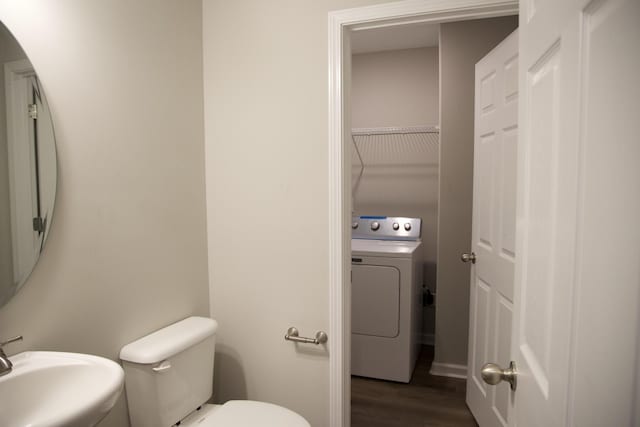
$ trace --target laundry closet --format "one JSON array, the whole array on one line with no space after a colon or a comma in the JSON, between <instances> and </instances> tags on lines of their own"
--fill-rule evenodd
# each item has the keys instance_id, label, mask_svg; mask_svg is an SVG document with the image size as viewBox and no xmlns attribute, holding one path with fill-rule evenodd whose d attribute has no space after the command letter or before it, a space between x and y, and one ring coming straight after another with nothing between
<instances>
[{"instance_id":1,"label":"laundry closet","mask_svg":"<svg viewBox=\"0 0 640 427\"><path fill-rule=\"evenodd\" d=\"M439 169L439 26L424 25L405 29L409 34L395 32L379 39L372 34L354 33L352 37L352 76L351 81L352 123L352 206L354 218L396 217L421 219L417 236L422 242L419 254L420 275L418 292L414 292L412 305L417 306L419 311L417 330L419 342L434 345L435 313L433 302L436 291L436 281ZM387 292L386 301L390 301L392 293L404 294L404 289L389 283L386 289L378 289L377 292ZM352 316L354 329L358 326L363 315L355 307ZM359 304L358 281L356 276L354 282L354 304ZM369 308L373 311L385 312L384 304ZM391 328L394 332L386 336L391 339L400 334L397 328ZM394 307L400 312L411 308L399 304ZM354 236L364 227L360 219L359 228L351 231ZM389 322L396 322L401 316L399 312L395 317L389 316ZM357 258L354 254L354 275L358 272ZM351 368L357 370L358 362L354 361ZM353 351L357 353L357 344L352 343ZM408 47L396 50L390 46ZM381 49L380 39L387 44ZM390 235L391 242L399 240ZM370 282L363 287L371 288ZM389 33L388 29L377 31ZM405 226L400 220L399 227Z\"/></svg>"},{"instance_id":2,"label":"laundry closet","mask_svg":"<svg viewBox=\"0 0 640 427\"><path fill-rule=\"evenodd\" d=\"M354 413L359 410L357 393L364 387L381 387L375 392L384 393L382 385L360 377L411 384L412 376L432 377L466 378L469 319L469 266L461 262L460 257L470 246L473 192L474 80L475 63L518 27L517 17L507 17L440 24L419 23L355 31L351 34L351 167L352 205L352 350L351 368L354 379L352 399ZM422 353L408 357L410 375L402 377L388 374L399 351ZM405 335L412 343L405 347L384 348ZM399 252L416 268L401 266ZM415 283L407 284L402 281L408 274ZM354 427L360 419L354 414ZM466 410L462 393L461 406Z\"/></svg>"}]
</instances>

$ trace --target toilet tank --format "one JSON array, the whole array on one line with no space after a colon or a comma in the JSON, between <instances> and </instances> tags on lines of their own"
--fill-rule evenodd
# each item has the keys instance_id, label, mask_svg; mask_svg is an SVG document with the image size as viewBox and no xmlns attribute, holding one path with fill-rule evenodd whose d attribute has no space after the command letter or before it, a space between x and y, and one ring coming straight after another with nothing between
<instances>
[{"instance_id":1,"label":"toilet tank","mask_svg":"<svg viewBox=\"0 0 640 427\"><path fill-rule=\"evenodd\" d=\"M208 400L212 394L216 323L213 319L201 317L190 317L147 335L123 347L120 354L125 374L125 385L130 419L132 427L170 427Z\"/></svg>"}]
</instances>

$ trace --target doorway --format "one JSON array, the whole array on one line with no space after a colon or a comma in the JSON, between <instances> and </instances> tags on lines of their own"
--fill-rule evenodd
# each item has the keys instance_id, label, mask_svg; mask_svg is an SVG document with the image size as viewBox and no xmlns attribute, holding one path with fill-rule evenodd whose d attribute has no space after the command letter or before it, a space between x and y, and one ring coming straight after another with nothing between
<instances>
[{"instance_id":1,"label":"doorway","mask_svg":"<svg viewBox=\"0 0 640 427\"><path fill-rule=\"evenodd\" d=\"M332 159L335 154L343 166L342 171L332 171L333 181L331 199L334 203L331 208L332 218L331 225L336 233L332 233L332 253L337 256L331 258L332 297L332 345L335 351L341 349L341 356L332 358L331 399L331 425L348 425L350 421L351 382L349 372L351 349L351 294L341 292L343 283L349 283L351 271L347 256L351 254L351 218L353 211L351 192L359 173L353 174L352 165L358 162L352 158L352 127L350 115L353 103L350 92L352 61L351 51L353 40L352 35L382 28L389 29L429 24L435 26L446 21L462 21L517 14L517 4L512 4L499 9L483 7L480 3L476 8L464 11L450 9L449 16L440 9L435 17L427 4L420 13L413 13L410 22L405 18L412 13L384 10L380 7L364 8L370 13L366 17L354 17L355 12L341 16L335 14L330 17L330 27L342 36L336 42L340 49L330 48L331 71L340 71L331 75L336 79L333 83L330 116L330 135L332 139ZM455 381L455 376L462 377L466 372L466 366L454 363L444 363L439 368L446 381ZM418 372L429 374L434 347L428 346L423 349L422 364ZM464 271L464 287L468 299L468 271L459 262L458 254L455 267ZM461 322L465 330L464 351L466 359L466 331L468 327L468 316ZM433 125L434 129L440 124L422 122L413 125ZM473 115L473 95L469 100L469 109ZM432 279L430 293L437 293ZM431 271L424 277L436 277ZM510 30L505 32L502 38L508 34ZM465 241L468 247L470 238ZM465 380L458 379L462 385ZM372 16L376 12L375 22ZM478 59L488 52L489 48Z\"/></svg>"},{"instance_id":2,"label":"doorway","mask_svg":"<svg viewBox=\"0 0 640 427\"><path fill-rule=\"evenodd\" d=\"M374 425L382 420L388 425L418 426L432 421L445 425L476 425L465 403L469 324L469 284L470 264L461 263L460 254L468 251L471 240L473 188L475 67L478 62L518 26L516 16L431 24L409 24L357 31L351 35L352 206L351 355L352 391L352 426ZM403 226L409 226L414 234L408 236ZM384 275L384 269L398 272L394 275ZM386 388L388 381L396 383Z\"/></svg>"},{"instance_id":3,"label":"doorway","mask_svg":"<svg viewBox=\"0 0 640 427\"><path fill-rule=\"evenodd\" d=\"M519 403L511 408L518 424L545 425L637 425L638 416L638 322L637 266L619 253L638 255L638 233L629 228L639 209L637 192L633 186L637 179L637 122L629 112L637 113L637 99L633 77L640 65L633 43L638 37L638 26L634 24L640 10L636 1L608 1L596 2L573 2L562 8L552 1L523 6L519 45L519 91L520 95L517 202L518 217L516 278L512 356L517 363ZM350 104L341 81L349 65L341 47L350 43L344 29L356 24L367 25L393 17L408 20L440 10L429 2L420 3L422 10L412 1L360 11L351 10L330 19L331 85L330 129L332 178L331 204L332 209L331 262L332 294L340 297L331 300L334 326L345 326L349 294L338 286L348 282L343 233L348 224L348 199L344 197L349 183L343 174L349 157L343 150L349 116L343 107ZM345 352L332 359L331 408L337 426L349 421L343 389L350 384L345 375ZM332 344L349 354L348 342L342 329L336 329ZM613 372L591 369L602 363L621 367ZM500 370L500 380L514 380L515 370ZM454 2L468 13L468 2ZM606 299L601 292L603 282L607 285ZM594 336L601 351L593 351ZM613 98L621 102L602 102Z\"/></svg>"}]
</instances>

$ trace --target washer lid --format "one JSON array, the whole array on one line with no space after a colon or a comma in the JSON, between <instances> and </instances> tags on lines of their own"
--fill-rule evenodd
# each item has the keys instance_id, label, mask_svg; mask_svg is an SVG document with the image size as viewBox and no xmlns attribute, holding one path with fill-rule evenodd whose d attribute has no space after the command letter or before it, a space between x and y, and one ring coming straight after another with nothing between
<instances>
[{"instance_id":1,"label":"washer lid","mask_svg":"<svg viewBox=\"0 0 640 427\"><path fill-rule=\"evenodd\" d=\"M420 247L421 243L420 241L399 241L377 240L351 239L351 245L352 255L357 256L374 256L397 257L411 257L414 252Z\"/></svg>"},{"instance_id":2,"label":"washer lid","mask_svg":"<svg viewBox=\"0 0 640 427\"><path fill-rule=\"evenodd\" d=\"M242 400L228 401L211 414L201 426L213 427L311 427L309 423L301 416L294 412L286 408L276 405L264 402Z\"/></svg>"}]
</instances>

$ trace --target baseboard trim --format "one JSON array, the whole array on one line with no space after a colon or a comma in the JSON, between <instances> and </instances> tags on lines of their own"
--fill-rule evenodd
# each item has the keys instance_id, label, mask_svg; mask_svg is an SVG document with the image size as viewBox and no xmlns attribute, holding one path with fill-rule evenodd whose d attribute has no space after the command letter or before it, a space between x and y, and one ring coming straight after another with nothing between
<instances>
[{"instance_id":1,"label":"baseboard trim","mask_svg":"<svg viewBox=\"0 0 640 427\"><path fill-rule=\"evenodd\" d=\"M467 377L467 365L450 364L435 362L433 362L430 371L430 375L444 376L448 377L466 379Z\"/></svg>"},{"instance_id":2,"label":"baseboard trim","mask_svg":"<svg viewBox=\"0 0 640 427\"><path fill-rule=\"evenodd\" d=\"M423 333L420 338L422 346L423 345L425 345L434 346L435 342L435 335L432 333Z\"/></svg>"}]
</instances>

